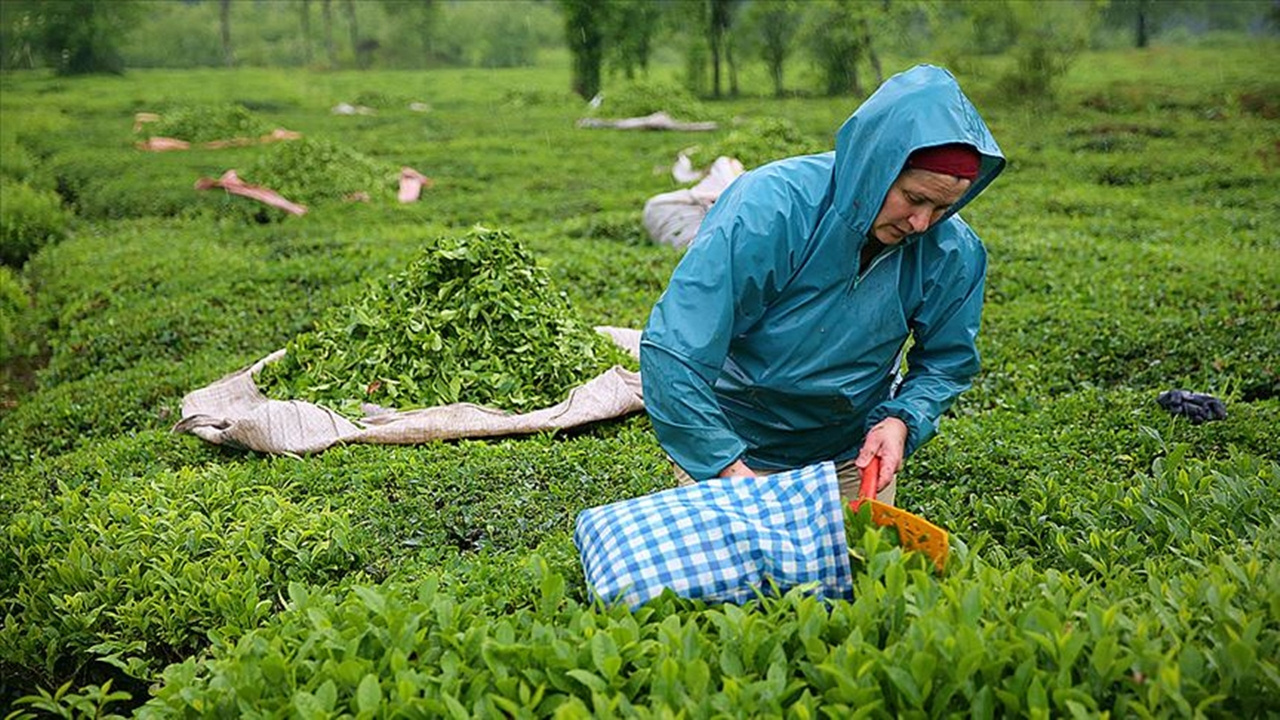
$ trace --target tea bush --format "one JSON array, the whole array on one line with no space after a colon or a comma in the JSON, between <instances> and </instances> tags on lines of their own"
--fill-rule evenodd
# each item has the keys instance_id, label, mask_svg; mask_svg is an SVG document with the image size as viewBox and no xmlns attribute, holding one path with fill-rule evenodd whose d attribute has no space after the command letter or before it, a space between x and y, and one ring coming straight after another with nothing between
<instances>
[{"instance_id":1,"label":"tea bush","mask_svg":"<svg viewBox=\"0 0 1280 720\"><path fill-rule=\"evenodd\" d=\"M14 467L98 443L107 439L140 431L169 429L179 418L181 397L194 388L216 379L216 371L206 363L202 366L166 361L140 363L126 370L108 372L34 391L22 398L17 407L5 412L0 428L0 467L7 472Z\"/></svg>"},{"instance_id":2,"label":"tea bush","mask_svg":"<svg viewBox=\"0 0 1280 720\"><path fill-rule=\"evenodd\" d=\"M1272 523L1252 555L1224 553L1210 571L1160 572L1148 562L1146 570L1163 591L1135 604L1126 598L1148 582L1140 573L1124 573L1104 589L1028 563L995 567L969 553L944 581L905 567L900 550L888 548L873 530L860 549L868 557L867 570L856 578L855 601L826 605L796 590L779 599L716 607L666 596L637 611L581 605L564 595L563 579L536 558L530 565L541 587L529 607L491 618L476 600L458 602L431 577L415 586L354 587L345 595L316 594L291 584L289 607L275 623L214 649L214 658L202 666L190 661L169 667L157 696L140 710L140 717L169 717L200 708L216 714L308 707L318 712L513 715L536 717L689 712L693 715L875 712L891 716L964 712L978 716L1097 713L1108 707L1121 714L1164 715L1198 707L1215 715L1252 714L1271 706L1275 652L1280 650L1280 620L1268 598L1279 592L1280 527Z\"/></svg>"},{"instance_id":3,"label":"tea bush","mask_svg":"<svg viewBox=\"0 0 1280 720\"><path fill-rule=\"evenodd\" d=\"M27 286L20 275L8 266L0 265L0 362L5 362L21 354L20 341L23 333L22 322L31 304Z\"/></svg>"},{"instance_id":4,"label":"tea bush","mask_svg":"<svg viewBox=\"0 0 1280 720\"><path fill-rule=\"evenodd\" d=\"M37 162L30 152L22 145L15 142L3 142L0 146L0 176L8 180L21 182L30 180L35 173Z\"/></svg>"},{"instance_id":5,"label":"tea bush","mask_svg":"<svg viewBox=\"0 0 1280 720\"><path fill-rule=\"evenodd\" d=\"M21 267L29 257L46 244L57 241L65 235L70 223L70 217L64 209L58 196L51 192L34 189L25 182L0 181L0 263L13 267Z\"/></svg>"},{"instance_id":6,"label":"tea bush","mask_svg":"<svg viewBox=\"0 0 1280 720\"><path fill-rule=\"evenodd\" d=\"M50 159L40 170L41 175L48 178L68 207L72 208L77 216L91 220L105 220L202 215L207 212L205 202L193 186L199 176L219 176L227 167L221 163L235 161L231 151L193 151L162 153L145 153L132 148L99 147L75 152L61 152ZM220 153L216 160L212 153Z\"/></svg>"},{"instance_id":7,"label":"tea bush","mask_svg":"<svg viewBox=\"0 0 1280 720\"><path fill-rule=\"evenodd\" d=\"M214 468L206 472L183 471L93 488L72 489L62 486L50 501L30 504L9 518L4 531L6 547L0 590L5 618L0 630L0 658L9 671L40 678L57 677L83 664L88 656L105 661L143 680L162 663L181 658L206 645L210 632L229 638L254 627L271 614L277 593L290 581L338 580L361 567L359 548L351 546L349 520L318 499L297 504L284 498L279 489L254 482L252 472Z\"/></svg>"},{"instance_id":8,"label":"tea bush","mask_svg":"<svg viewBox=\"0 0 1280 720\"><path fill-rule=\"evenodd\" d=\"M832 142L820 142L805 136L793 122L784 118L768 117L751 118L736 125L721 138L704 146L699 146L689 155L696 165L708 165L721 155L736 158L748 169L787 157L828 151L833 149Z\"/></svg>"}]
</instances>

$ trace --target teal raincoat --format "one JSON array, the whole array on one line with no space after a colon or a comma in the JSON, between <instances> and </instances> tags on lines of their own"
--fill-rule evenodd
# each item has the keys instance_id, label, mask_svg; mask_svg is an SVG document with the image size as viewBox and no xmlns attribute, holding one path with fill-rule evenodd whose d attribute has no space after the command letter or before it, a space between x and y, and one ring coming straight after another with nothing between
<instances>
[{"instance_id":1,"label":"teal raincoat","mask_svg":"<svg viewBox=\"0 0 1280 720\"><path fill-rule=\"evenodd\" d=\"M978 236L954 213L980 193L1004 167L1004 157L986 126L949 71L919 65L886 81L838 130L834 152L783 159L740 176L714 204L651 313L641 341L641 372L646 407L662 447L695 479L714 477L738 458L757 469L794 468L825 460L841 461L857 456L868 429L888 416L900 418L908 426L907 455L934 435L940 416L969 385L980 364L975 344L982 310L986 255ZM970 143L982 156L979 174L964 197L927 231L885 248L858 274L860 253L890 187L915 149L951 143ZM908 337L913 337L905 377L895 389L895 374Z\"/></svg>"}]
</instances>

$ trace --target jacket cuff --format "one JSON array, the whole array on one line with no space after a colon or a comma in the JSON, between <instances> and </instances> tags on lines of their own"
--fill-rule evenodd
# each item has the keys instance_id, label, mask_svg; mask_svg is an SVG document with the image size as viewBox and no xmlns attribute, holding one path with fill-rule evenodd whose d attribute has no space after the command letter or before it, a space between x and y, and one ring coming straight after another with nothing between
<instances>
[{"instance_id":1,"label":"jacket cuff","mask_svg":"<svg viewBox=\"0 0 1280 720\"><path fill-rule=\"evenodd\" d=\"M899 419L905 424L908 432L904 450L904 457L909 457L928 439L924 424L912 413L907 409L897 405L887 403L876 407L869 413L864 431L864 436L877 424L887 418L892 417Z\"/></svg>"}]
</instances>

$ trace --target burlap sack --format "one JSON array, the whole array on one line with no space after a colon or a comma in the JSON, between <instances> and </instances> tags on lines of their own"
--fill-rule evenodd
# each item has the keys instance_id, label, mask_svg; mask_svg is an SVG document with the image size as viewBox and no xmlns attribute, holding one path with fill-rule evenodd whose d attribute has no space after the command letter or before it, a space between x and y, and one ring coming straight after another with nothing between
<instances>
[{"instance_id":1,"label":"burlap sack","mask_svg":"<svg viewBox=\"0 0 1280 720\"><path fill-rule=\"evenodd\" d=\"M272 400L263 395L254 382L254 375L265 365L282 357L285 351L280 349L250 366L183 397L182 418L172 430L191 433L211 443L275 454L301 455L319 452L341 443L418 444L435 440L507 436L568 428L631 414L644 408L639 374L616 366L571 391L563 401L552 407L519 414L467 403L461 403L408 411L372 409L373 413L357 422L324 407L307 402ZM638 358L640 332L632 329L604 327L596 329L610 337Z\"/></svg>"}]
</instances>

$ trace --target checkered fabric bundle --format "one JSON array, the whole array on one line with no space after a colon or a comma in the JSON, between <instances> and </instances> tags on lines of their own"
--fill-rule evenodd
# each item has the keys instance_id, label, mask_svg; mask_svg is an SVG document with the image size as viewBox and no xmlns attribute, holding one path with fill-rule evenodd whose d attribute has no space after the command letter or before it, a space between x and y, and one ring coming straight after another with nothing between
<instances>
[{"instance_id":1,"label":"checkered fabric bundle","mask_svg":"<svg viewBox=\"0 0 1280 720\"><path fill-rule=\"evenodd\" d=\"M632 609L661 594L667 587L680 596L712 602L741 602L752 599L769 578L781 591L811 582L817 595L830 598L850 598L852 583L845 536L844 515L834 464L827 462L762 478L717 478L583 511L578 517L574 537L589 585L604 601L624 600Z\"/></svg>"}]
</instances>

